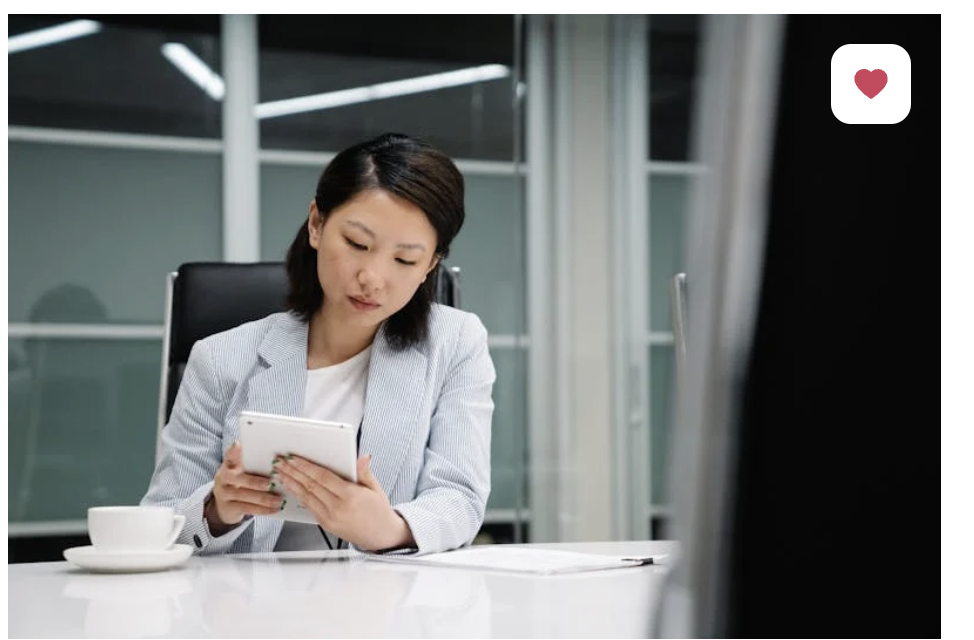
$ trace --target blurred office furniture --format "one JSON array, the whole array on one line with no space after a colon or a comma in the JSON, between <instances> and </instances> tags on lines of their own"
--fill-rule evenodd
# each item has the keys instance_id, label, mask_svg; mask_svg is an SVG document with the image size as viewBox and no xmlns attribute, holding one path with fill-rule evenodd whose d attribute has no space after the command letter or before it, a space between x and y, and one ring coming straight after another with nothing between
<instances>
[{"instance_id":1,"label":"blurred office furniture","mask_svg":"<svg viewBox=\"0 0 974 640\"><path fill-rule=\"evenodd\" d=\"M288 285L284 262L233 263L213 262L185 263L167 276L165 323L164 328L156 454L158 459L162 431L169 419L194 342L206 337L284 310ZM460 308L460 268L439 265L434 272L435 301Z\"/></svg>"},{"instance_id":2,"label":"blurred office furniture","mask_svg":"<svg viewBox=\"0 0 974 640\"><path fill-rule=\"evenodd\" d=\"M681 272L674 275L671 288L672 319L673 325L676 374L677 380L685 367L687 347L686 341L687 327L687 282L686 273Z\"/></svg>"},{"instance_id":3,"label":"blurred office furniture","mask_svg":"<svg viewBox=\"0 0 974 640\"><path fill-rule=\"evenodd\" d=\"M680 385L672 475L674 522L684 557L667 588L660 620L681 621L657 630L663 637L941 637L936 600L917 594L942 582L937 553L912 556L911 550L939 549L940 417L937 403L919 388L927 367L911 367L905 354L925 347L906 338L931 321L929 305L909 303L921 299L929 274L906 258L922 241L921 211L938 208L937 180L924 181L930 160L938 156L939 75L913 76L912 95L925 95L905 120L889 127L849 126L816 104L829 80L828 61L836 49L849 42L897 42L917 59L939 60L940 16L761 16L707 16L702 108L696 124L701 160L709 169L691 212L689 246L694 285L687 292L694 319L687 327L686 373Z\"/></svg>"},{"instance_id":4,"label":"blurred office furniture","mask_svg":"<svg viewBox=\"0 0 974 640\"><path fill-rule=\"evenodd\" d=\"M683 553L661 600L659 637L732 637L732 566L735 540L731 535L739 495L734 480L742 389L756 317L767 212L767 184L770 174L783 23L782 16L705 16L698 104L693 133L696 157L707 170L700 175L692 193L687 222L687 265L692 265L693 287L687 288L685 275L675 276L672 286L677 383L669 488L673 515L670 532L681 542ZM687 309L693 308L693 323L687 323Z\"/></svg>"}]
</instances>

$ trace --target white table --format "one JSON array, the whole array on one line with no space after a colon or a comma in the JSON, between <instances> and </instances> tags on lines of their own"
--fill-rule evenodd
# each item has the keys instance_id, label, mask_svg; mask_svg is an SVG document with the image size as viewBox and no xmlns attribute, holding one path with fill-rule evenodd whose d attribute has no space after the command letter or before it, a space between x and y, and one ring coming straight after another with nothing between
<instances>
[{"instance_id":1,"label":"white table","mask_svg":"<svg viewBox=\"0 0 974 640\"><path fill-rule=\"evenodd\" d=\"M231 637L235 638L348 637L650 637L655 607L668 567L650 566L556 576L532 576L486 571L393 564L348 557L346 552L292 552L195 558L176 568L157 573L120 575L88 574L64 562L8 565L9 637ZM529 546L622 555L678 554L676 542L649 542L566 543Z\"/></svg>"}]
</instances>

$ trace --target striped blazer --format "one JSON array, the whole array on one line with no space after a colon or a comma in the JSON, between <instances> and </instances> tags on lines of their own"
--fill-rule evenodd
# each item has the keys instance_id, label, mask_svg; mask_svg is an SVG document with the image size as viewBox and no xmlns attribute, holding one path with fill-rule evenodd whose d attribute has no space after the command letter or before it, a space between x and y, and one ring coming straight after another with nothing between
<instances>
[{"instance_id":1,"label":"striped blazer","mask_svg":"<svg viewBox=\"0 0 974 640\"><path fill-rule=\"evenodd\" d=\"M493 386L496 374L488 349L486 329L476 315L434 303L431 313L429 338L419 346L399 351L392 349L380 328L371 352L359 455L372 454L371 469L395 508L409 524L419 554L447 550L471 543L483 522L490 486L490 454ZM227 450L238 439L238 416L242 410L297 416L302 415L306 387L308 325L292 313L279 313L197 341L192 350L170 419L162 434L162 452L141 505L169 505L187 518L177 542L194 545L197 554L273 551L284 521L258 515L220 537L211 536L203 516L203 506L213 487L213 478Z\"/></svg>"}]
</instances>

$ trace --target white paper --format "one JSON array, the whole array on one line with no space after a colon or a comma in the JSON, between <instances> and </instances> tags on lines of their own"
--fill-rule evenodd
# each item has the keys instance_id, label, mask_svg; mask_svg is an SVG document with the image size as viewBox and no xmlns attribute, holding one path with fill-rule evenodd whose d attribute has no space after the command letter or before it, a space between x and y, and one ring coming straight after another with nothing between
<instances>
[{"instance_id":1,"label":"white paper","mask_svg":"<svg viewBox=\"0 0 974 640\"><path fill-rule=\"evenodd\" d=\"M446 552L416 556L369 554L367 558L388 562L434 566L453 567L539 574L556 574L636 566L658 563L667 555L643 556L635 558L543 549L534 549L501 545L483 545Z\"/></svg>"}]
</instances>

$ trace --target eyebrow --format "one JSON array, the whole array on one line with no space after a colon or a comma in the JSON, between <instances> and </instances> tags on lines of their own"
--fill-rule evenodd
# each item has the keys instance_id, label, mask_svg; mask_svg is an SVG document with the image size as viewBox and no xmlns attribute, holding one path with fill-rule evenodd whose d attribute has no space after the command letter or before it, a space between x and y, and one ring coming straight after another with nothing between
<instances>
[{"instance_id":1,"label":"eyebrow","mask_svg":"<svg viewBox=\"0 0 974 640\"><path fill-rule=\"evenodd\" d=\"M375 240L375 234L366 226L360 222L352 220L346 221L345 225L355 227L368 235L371 239ZM425 250L426 248L424 244L418 243L412 244L404 243L396 244L397 248L408 250Z\"/></svg>"}]
</instances>

